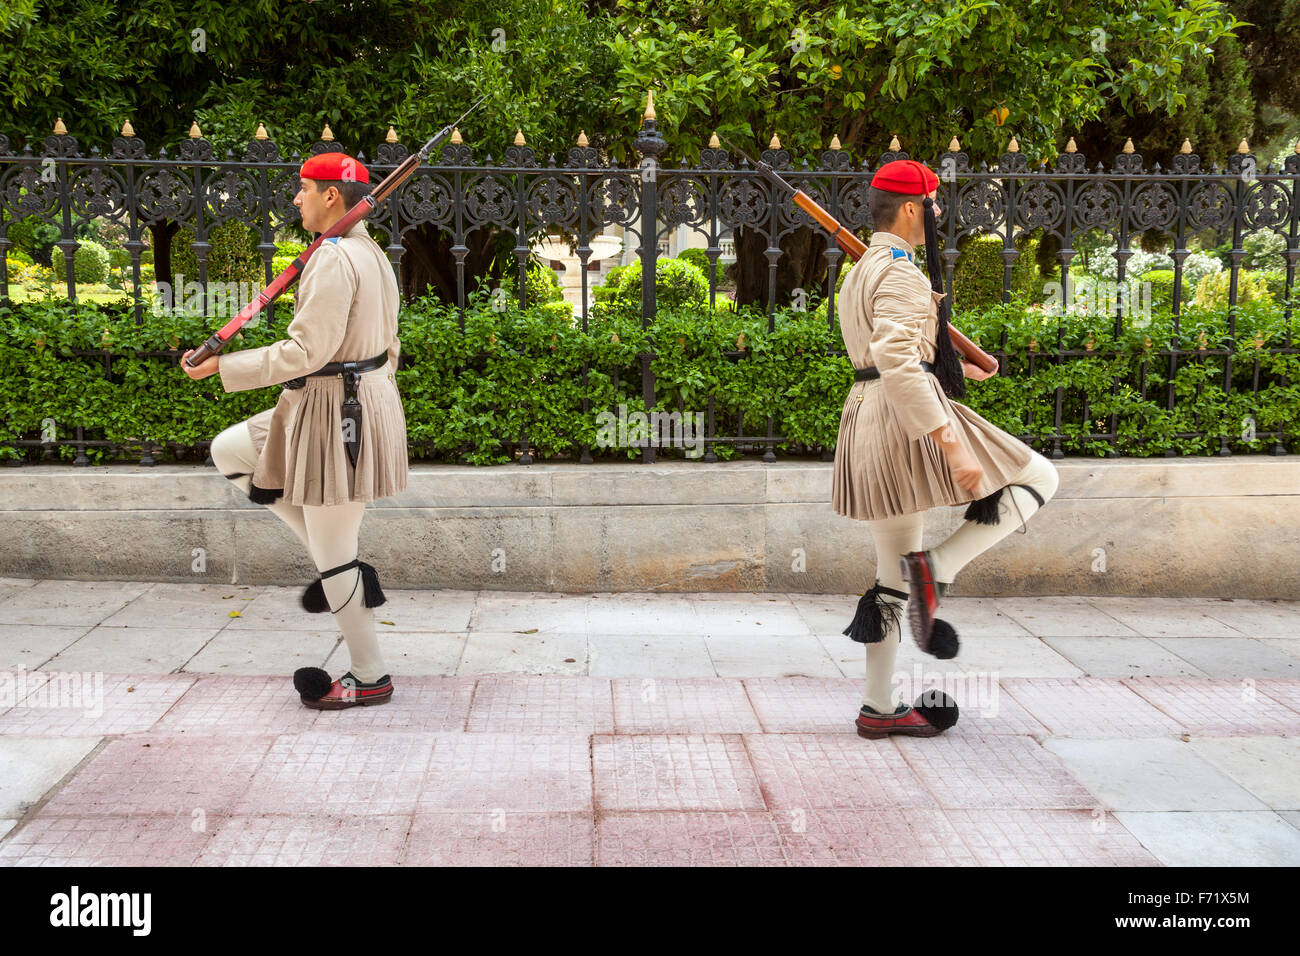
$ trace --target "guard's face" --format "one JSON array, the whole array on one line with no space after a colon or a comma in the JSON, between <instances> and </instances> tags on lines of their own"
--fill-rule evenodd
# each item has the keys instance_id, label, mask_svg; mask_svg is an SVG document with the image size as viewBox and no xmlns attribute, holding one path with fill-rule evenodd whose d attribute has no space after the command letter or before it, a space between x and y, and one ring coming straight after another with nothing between
<instances>
[{"instance_id":1,"label":"guard's face","mask_svg":"<svg viewBox=\"0 0 1300 956\"><path fill-rule=\"evenodd\" d=\"M300 177L300 188L293 201L295 206L300 210L303 227L312 232L320 232L324 231L321 225L328 217L330 208L339 200L337 191L332 187L323 192L319 192L315 181Z\"/></svg>"}]
</instances>

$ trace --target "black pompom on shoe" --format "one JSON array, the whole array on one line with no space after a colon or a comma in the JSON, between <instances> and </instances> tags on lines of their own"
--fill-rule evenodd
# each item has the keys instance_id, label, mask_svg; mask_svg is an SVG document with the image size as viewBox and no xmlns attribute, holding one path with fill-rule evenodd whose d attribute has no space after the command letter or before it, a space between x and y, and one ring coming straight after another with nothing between
<instances>
[{"instance_id":1,"label":"black pompom on shoe","mask_svg":"<svg viewBox=\"0 0 1300 956\"><path fill-rule=\"evenodd\" d=\"M321 579L317 578L313 583L306 588L301 597L302 606L308 613L322 613L330 610Z\"/></svg>"},{"instance_id":2,"label":"black pompom on shoe","mask_svg":"<svg viewBox=\"0 0 1300 956\"><path fill-rule=\"evenodd\" d=\"M293 679L294 686L304 701L316 701L325 696L331 689L333 682L328 673L323 669L316 667L303 667L295 671Z\"/></svg>"},{"instance_id":3,"label":"black pompom on shoe","mask_svg":"<svg viewBox=\"0 0 1300 956\"><path fill-rule=\"evenodd\" d=\"M957 703L947 694L937 688L931 688L919 695L913 705L913 709L923 717L928 723L942 731L946 730L955 725L959 715Z\"/></svg>"},{"instance_id":4,"label":"black pompom on shoe","mask_svg":"<svg viewBox=\"0 0 1300 956\"><path fill-rule=\"evenodd\" d=\"M954 628L947 622L941 619L935 618L932 623L930 643L928 653L939 659L951 659L957 655L959 648L959 640Z\"/></svg>"}]
</instances>

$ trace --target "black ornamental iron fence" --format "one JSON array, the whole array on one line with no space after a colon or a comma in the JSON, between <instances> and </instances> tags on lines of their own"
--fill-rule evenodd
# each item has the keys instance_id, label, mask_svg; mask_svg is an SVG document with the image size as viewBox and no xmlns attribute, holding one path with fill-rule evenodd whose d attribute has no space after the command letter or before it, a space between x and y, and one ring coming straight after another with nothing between
<instances>
[{"instance_id":1,"label":"black ornamental iron fence","mask_svg":"<svg viewBox=\"0 0 1300 956\"><path fill-rule=\"evenodd\" d=\"M777 326L777 273L784 240L816 226L810 217L712 139L696 167L660 163L668 147L648 114L634 145L643 159L637 168L607 165L582 137L559 164L553 154L544 165L520 136L497 164L490 155L480 162L457 135L368 218L369 227L391 259L401 289L412 295L408 246L417 235L437 235L454 274L454 298L464 324L470 235L487 228L512 235L518 268L517 297L526 306L530 240L557 229L575 238L581 278L580 328L589 331L588 267L593 238L615 225L636 241L642 272L641 319L647 327L656 316L656 266L672 231L684 226L706 239L710 305L716 301L716 266L724 247L741 235L765 244L768 328ZM979 234L1001 237L1003 302L1010 300L1018 237L1035 229L1056 240L1062 276L1068 276L1079 237L1100 229L1115 240L1118 283L1123 285L1131 238L1155 229L1172 239L1174 324L1185 303L1183 269L1191 237L1209 230L1230 241L1229 336L1233 335L1244 239L1268 230L1284 238L1285 296L1290 302L1300 256L1300 145L1282 166L1260 169L1244 143L1225 168L1203 166L1186 143L1167 168L1146 162L1128 143L1109 170L1069 147L1053 166L1032 168L1013 140L994 165L973 165L956 141L932 168L939 174L940 234L945 284L951 294L961 239ZM272 279L276 229L294 222L300 157L288 160L261 127L243 151L221 156L194 126L173 157L163 148L153 157L127 124L105 155L96 146L87 154L60 123L39 149L14 150L0 134L0 300L11 294L7 252L13 223L32 217L59 230L67 299L77 300L74 258L80 228L105 218L124 231L135 317L140 322L147 302L141 268L147 230L156 250L165 249L178 226L190 228L205 302L213 230L234 220L256 229L267 283ZM895 140L874 166L855 162L835 144L812 165L800 164L775 140L760 158L854 231L870 229L869 183L875 167L908 156ZM728 443L771 459L783 440L770 417L762 434L752 435L716 433L714 400L709 397L704 461L716 460L715 446ZM1151 360L1168 364L1168 409L1175 408L1173 373L1188 355L1223 357L1223 387L1232 389L1231 349L1181 350L1172 345L1150 352ZM367 163L377 182L409 154L392 130ZM827 318L832 333L838 329L833 295L844 254L832 243L825 249ZM1032 361L1060 363L1109 353L1062 348L1059 334L1056 348L1044 347ZM1055 435L1037 436L1051 457L1061 458L1063 387L1055 394ZM78 428L76 439L18 440L18 446L77 445L81 464L86 446L113 444L90 440ZM657 402L651 354L640 355L641 390L647 409ZM1118 423L1113 414L1107 428L1081 437L1117 443ZM326 130L308 154L343 149ZM502 446L520 448L520 462L532 461L527 442L500 436ZM1286 339L1264 351L1292 354L1288 305ZM983 346L1006 364L1006 330L995 347ZM1116 334L1124 325L1123 302L1113 305ZM1274 453L1284 453L1281 432L1260 434L1275 438ZM657 450L649 444L641 459L654 462ZM144 442L144 464L153 463L150 443ZM107 375L111 354L86 352L103 358ZM1222 436L1220 454L1231 454Z\"/></svg>"}]
</instances>

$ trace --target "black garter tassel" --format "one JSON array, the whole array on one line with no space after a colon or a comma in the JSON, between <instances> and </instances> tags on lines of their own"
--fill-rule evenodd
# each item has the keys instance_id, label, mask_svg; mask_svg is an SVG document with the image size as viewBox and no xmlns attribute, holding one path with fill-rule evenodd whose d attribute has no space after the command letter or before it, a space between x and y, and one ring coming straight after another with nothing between
<instances>
[{"instance_id":1,"label":"black garter tassel","mask_svg":"<svg viewBox=\"0 0 1300 956\"><path fill-rule=\"evenodd\" d=\"M992 525L1000 523L999 510L999 503L1004 488L998 488L988 496L970 502L964 514L964 518L973 522L986 525Z\"/></svg>"},{"instance_id":2,"label":"black garter tassel","mask_svg":"<svg viewBox=\"0 0 1300 956\"><path fill-rule=\"evenodd\" d=\"M373 566L365 562L358 561L354 563L360 570L363 589L363 602L365 607L377 607L386 603L386 598L380 585L377 573ZM301 605L308 613L321 613L331 610L323 588L322 578L318 578L306 588L301 597Z\"/></svg>"},{"instance_id":3,"label":"black garter tassel","mask_svg":"<svg viewBox=\"0 0 1300 956\"><path fill-rule=\"evenodd\" d=\"M381 589L377 573L373 566L364 562L359 562L364 588L364 605L371 608L383 605L386 601L386 597Z\"/></svg>"},{"instance_id":4,"label":"black garter tassel","mask_svg":"<svg viewBox=\"0 0 1300 956\"><path fill-rule=\"evenodd\" d=\"M908 597L908 593L883 586L878 581L860 598L853 621L841 632L858 643L878 643L884 640L885 632L885 616L889 615L892 625L898 626L901 607L885 599L884 594L892 595L906 601Z\"/></svg>"}]
</instances>

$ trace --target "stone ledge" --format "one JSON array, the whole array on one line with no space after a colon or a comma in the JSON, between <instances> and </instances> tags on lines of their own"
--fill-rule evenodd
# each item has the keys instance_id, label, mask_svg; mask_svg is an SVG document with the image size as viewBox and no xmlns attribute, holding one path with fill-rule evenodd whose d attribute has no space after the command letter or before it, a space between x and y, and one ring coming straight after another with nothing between
<instances>
[{"instance_id":1,"label":"stone ledge","mask_svg":"<svg viewBox=\"0 0 1300 956\"><path fill-rule=\"evenodd\" d=\"M830 462L714 463L504 465L490 468L415 465L407 491L372 505L362 530L362 552L394 587L485 588L521 591L734 591L859 592L870 583L876 558L867 526L830 510ZM953 592L965 595L1108 594L1290 598L1300 595L1300 456L1252 456L1224 459L1066 459L1055 463L1062 479L1056 496L1040 514L964 569ZM190 581L204 578L255 584L301 585L315 574L298 540L266 510L250 502L209 467L119 465L84 468L44 465L0 470L0 575L55 578ZM961 522L961 509L939 509L929 519L922 547L936 545Z\"/></svg>"}]
</instances>

